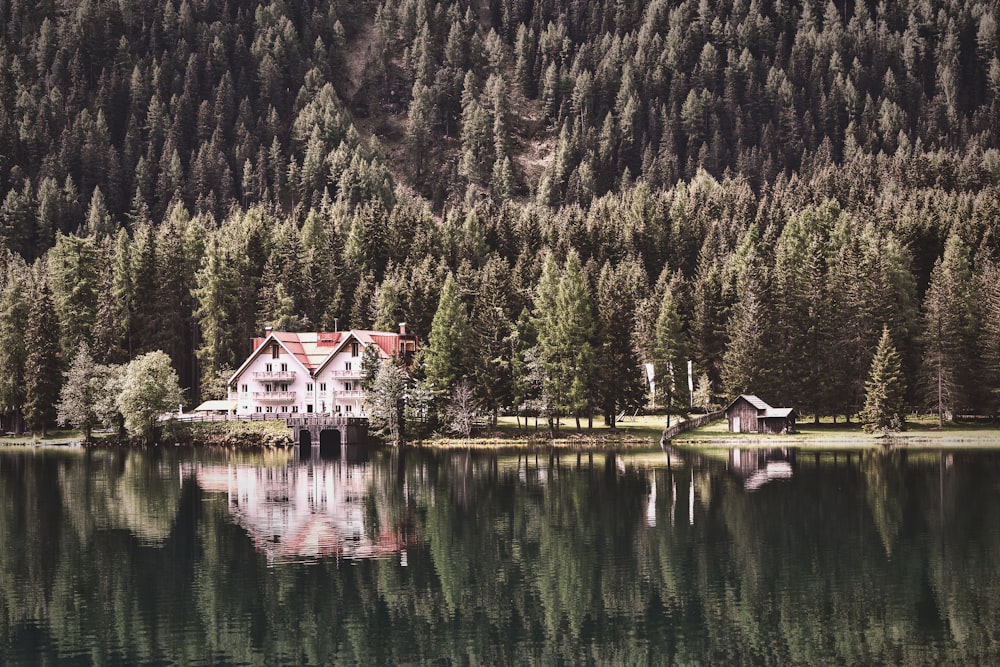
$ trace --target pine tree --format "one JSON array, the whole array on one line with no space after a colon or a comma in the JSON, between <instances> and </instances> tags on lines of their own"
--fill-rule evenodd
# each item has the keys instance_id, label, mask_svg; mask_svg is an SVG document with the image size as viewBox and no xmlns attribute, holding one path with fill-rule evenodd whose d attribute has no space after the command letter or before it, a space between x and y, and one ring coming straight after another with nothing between
<instances>
[{"instance_id":1,"label":"pine tree","mask_svg":"<svg viewBox=\"0 0 1000 667\"><path fill-rule=\"evenodd\" d=\"M96 422L95 404L96 400L95 393L98 389L95 385L97 369L89 350L89 347L85 341L80 343L69 369L64 374L64 381L56 408L59 423L71 425L75 428L83 429L85 443L90 441L92 428Z\"/></svg>"},{"instance_id":2,"label":"pine tree","mask_svg":"<svg viewBox=\"0 0 1000 667\"><path fill-rule=\"evenodd\" d=\"M763 376L763 368L762 357L764 346L762 339L764 331L761 315L760 301L753 289L747 289L737 303L727 329L728 347L724 356L722 378L724 390L730 398L747 392L760 391L757 387Z\"/></svg>"},{"instance_id":3,"label":"pine tree","mask_svg":"<svg viewBox=\"0 0 1000 667\"><path fill-rule=\"evenodd\" d=\"M901 358L892 342L888 326L884 326L881 338L874 356L868 378L865 384L865 402L861 417L864 428L869 432L890 430L895 431L905 429L905 383L903 375Z\"/></svg>"},{"instance_id":4,"label":"pine tree","mask_svg":"<svg viewBox=\"0 0 1000 667\"><path fill-rule=\"evenodd\" d=\"M54 248L48 253L48 278L57 317L60 324L60 344L63 358L72 360L80 343L90 339L96 318L98 289L98 251L92 239L58 234Z\"/></svg>"},{"instance_id":5,"label":"pine tree","mask_svg":"<svg viewBox=\"0 0 1000 667\"><path fill-rule=\"evenodd\" d=\"M473 338L472 371L472 384L479 402L495 424L499 410L510 406L512 398L512 324L509 312L510 266L502 259L493 254L480 272L477 288L475 292L470 320Z\"/></svg>"},{"instance_id":6,"label":"pine tree","mask_svg":"<svg viewBox=\"0 0 1000 667\"><path fill-rule=\"evenodd\" d=\"M596 403L595 348L597 321L587 282L580 265L579 256L571 250L561 271L551 255L546 260L536 294L534 323L538 340L538 361L542 377L542 387L552 427L557 429L560 415L575 414L579 428L579 418L582 412Z\"/></svg>"},{"instance_id":7,"label":"pine tree","mask_svg":"<svg viewBox=\"0 0 1000 667\"><path fill-rule=\"evenodd\" d=\"M924 299L921 338L923 357L921 371L924 393L928 405L937 414L939 426L943 425L944 419L965 402L968 394L965 379L971 371L971 361L968 351L970 288L971 274L968 266L967 251L956 235L947 240L944 256L935 262Z\"/></svg>"},{"instance_id":8,"label":"pine tree","mask_svg":"<svg viewBox=\"0 0 1000 667\"><path fill-rule=\"evenodd\" d=\"M407 140L413 155L416 168L415 178L418 182L422 177L429 147L431 140L431 117L433 106L430 89L418 80L414 83L408 116L407 133Z\"/></svg>"},{"instance_id":9,"label":"pine tree","mask_svg":"<svg viewBox=\"0 0 1000 667\"><path fill-rule=\"evenodd\" d=\"M596 364L597 376L599 380L600 400L607 424L614 429L619 411L637 407L643 403L647 391L641 373L641 366L632 338L639 295L645 288L645 276L641 268L633 259L614 267L607 261L602 268L598 281L598 310L601 344Z\"/></svg>"},{"instance_id":10,"label":"pine tree","mask_svg":"<svg viewBox=\"0 0 1000 667\"><path fill-rule=\"evenodd\" d=\"M469 346L471 342L471 329L464 305L461 300L458 285L453 275L449 273L442 289L438 305L432 324L427 346L425 350L425 370L427 379L437 390L445 393L450 392L459 379L469 374Z\"/></svg>"},{"instance_id":11,"label":"pine tree","mask_svg":"<svg viewBox=\"0 0 1000 667\"><path fill-rule=\"evenodd\" d=\"M661 301L654 331L653 361L654 365L658 398L660 403L669 410L684 410L690 405L690 398L687 385L687 372L688 346L677 306L678 282L675 280L668 284Z\"/></svg>"},{"instance_id":12,"label":"pine tree","mask_svg":"<svg viewBox=\"0 0 1000 667\"><path fill-rule=\"evenodd\" d=\"M404 424L403 415L407 378L405 373L395 362L389 361L380 365L371 391L367 393L365 399L366 411L372 431L394 444L399 442L404 434Z\"/></svg>"},{"instance_id":13,"label":"pine tree","mask_svg":"<svg viewBox=\"0 0 1000 667\"><path fill-rule=\"evenodd\" d=\"M30 271L22 260L12 261L7 271L6 280L0 298L0 407L9 417L8 428L19 435L23 430L23 408L25 400L25 364L27 353L24 324L29 321L31 306L29 301L30 283Z\"/></svg>"},{"instance_id":14,"label":"pine tree","mask_svg":"<svg viewBox=\"0 0 1000 667\"><path fill-rule=\"evenodd\" d=\"M24 415L26 424L33 432L45 435L48 427L55 421L56 408L61 382L58 329L58 322L48 285L44 282L32 305L25 340L27 351L25 363L25 394Z\"/></svg>"}]
</instances>

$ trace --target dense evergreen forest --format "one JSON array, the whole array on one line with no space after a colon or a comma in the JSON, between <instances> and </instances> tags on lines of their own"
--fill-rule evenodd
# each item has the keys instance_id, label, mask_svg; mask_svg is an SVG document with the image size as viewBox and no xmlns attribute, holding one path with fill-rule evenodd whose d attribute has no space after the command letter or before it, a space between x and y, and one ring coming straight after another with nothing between
<instances>
[{"instance_id":1,"label":"dense evergreen forest","mask_svg":"<svg viewBox=\"0 0 1000 667\"><path fill-rule=\"evenodd\" d=\"M553 414L612 415L643 401L642 363L654 363L663 407L705 406L746 390L816 415L856 415L864 401L864 383L885 324L901 357L910 408L993 413L1000 388L1000 265L996 228L1000 221L1000 51L994 2L947 2L629 1L495 0L473 4L452 0L67 1L0 0L0 236L4 245L0 313L0 402L9 418L30 407L37 423L54 417L37 411L58 396L58 382L38 380L66 368L84 341L99 364L117 364L158 348L170 355L190 402L224 393L224 376L249 353L249 339L266 325L288 330L409 327L425 341L413 377L443 397L466 377L486 412L526 406ZM694 398L681 378L690 358L697 380Z\"/></svg>"}]
</instances>

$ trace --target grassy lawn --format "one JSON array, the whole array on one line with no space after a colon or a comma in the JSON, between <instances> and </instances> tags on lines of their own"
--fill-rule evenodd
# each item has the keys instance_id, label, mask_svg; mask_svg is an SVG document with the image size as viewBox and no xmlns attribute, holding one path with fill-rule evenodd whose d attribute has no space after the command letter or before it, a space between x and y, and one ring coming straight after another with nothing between
<instances>
[{"instance_id":1,"label":"grassy lawn","mask_svg":"<svg viewBox=\"0 0 1000 667\"><path fill-rule=\"evenodd\" d=\"M17 436L12 435L0 437L0 446L9 445L67 445L81 443L84 438L83 430L73 429L57 429L48 431L44 437L39 434L29 434ZM93 432L92 440L98 440L104 437L105 433Z\"/></svg>"},{"instance_id":2,"label":"grassy lawn","mask_svg":"<svg viewBox=\"0 0 1000 667\"><path fill-rule=\"evenodd\" d=\"M810 420L797 424L798 433L789 435L777 435L737 434L729 433L727 423L724 419L679 435L671 440L673 446L705 448L757 447L768 448L776 447L815 448L873 448L886 446L916 448L964 447L1000 448L1000 427L994 424L961 424L946 423L943 428L938 428L936 418L929 416L917 416L908 420L906 431L890 434L866 434L858 423L847 424L824 419L817 425Z\"/></svg>"},{"instance_id":3,"label":"grassy lawn","mask_svg":"<svg viewBox=\"0 0 1000 667\"><path fill-rule=\"evenodd\" d=\"M442 436L423 440L420 445L443 448L461 448L476 447L491 448L537 446L572 448L619 448L623 446L640 447L649 447L657 445L665 426L665 417L661 415L634 416L618 422L615 431L605 425L602 416L595 416L592 430L588 429L586 420L581 418L581 431L576 431L576 423L573 418L563 419L557 432L551 437L545 420L539 417L536 430L534 418L528 418L527 425L522 417L520 428L515 417L499 417L496 430L477 433L469 440Z\"/></svg>"}]
</instances>

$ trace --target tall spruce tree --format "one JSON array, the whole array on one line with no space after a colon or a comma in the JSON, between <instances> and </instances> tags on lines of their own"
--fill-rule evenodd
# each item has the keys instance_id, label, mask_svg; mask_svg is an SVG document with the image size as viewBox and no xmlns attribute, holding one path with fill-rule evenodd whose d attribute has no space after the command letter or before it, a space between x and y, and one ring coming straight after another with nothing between
<instances>
[{"instance_id":1,"label":"tall spruce tree","mask_svg":"<svg viewBox=\"0 0 1000 667\"><path fill-rule=\"evenodd\" d=\"M6 273L5 282L0 299L0 406L6 417L5 427L19 435L23 429L23 408L25 400L25 366L27 351L24 323L29 321L31 306L29 295L31 290L30 271L23 260L18 259L11 261Z\"/></svg>"},{"instance_id":2,"label":"tall spruce tree","mask_svg":"<svg viewBox=\"0 0 1000 667\"><path fill-rule=\"evenodd\" d=\"M660 303L654 331L653 357L658 402L669 410L679 410L686 409L690 402L687 380L688 345L682 322L678 311L676 294L679 290L679 282L675 279L667 285Z\"/></svg>"},{"instance_id":3,"label":"tall spruce tree","mask_svg":"<svg viewBox=\"0 0 1000 667\"><path fill-rule=\"evenodd\" d=\"M546 260L536 293L534 326L537 333L538 347L537 360L541 374L543 394L550 420L550 428L557 429L560 415L573 414L580 429L579 417L596 402L595 379L595 365L596 316L588 285L577 253L571 250L561 271L553 257L549 256Z\"/></svg>"},{"instance_id":4,"label":"tall spruce tree","mask_svg":"<svg viewBox=\"0 0 1000 667\"><path fill-rule=\"evenodd\" d=\"M469 346L471 342L471 328L464 304L461 299L458 285L453 275L449 273L443 286L435 315L433 319L427 347L425 353L425 371L427 380L443 395L447 395L458 381L469 374Z\"/></svg>"},{"instance_id":5,"label":"tall spruce tree","mask_svg":"<svg viewBox=\"0 0 1000 667\"><path fill-rule=\"evenodd\" d=\"M40 433L44 437L49 426L55 421L61 381L58 328L58 321L48 284L43 281L41 287L32 304L25 339L27 352L25 363L25 393L24 416L27 426L35 433Z\"/></svg>"},{"instance_id":6,"label":"tall spruce tree","mask_svg":"<svg viewBox=\"0 0 1000 667\"><path fill-rule=\"evenodd\" d=\"M643 404L646 388L641 374L640 363L632 337L639 297L645 286L645 276L640 265L632 259L613 267L609 261L602 267L598 282L598 312L600 323L601 343L596 365L599 380L600 400L607 425L615 427L619 411L637 407Z\"/></svg>"},{"instance_id":7,"label":"tall spruce tree","mask_svg":"<svg viewBox=\"0 0 1000 667\"><path fill-rule=\"evenodd\" d=\"M937 414L939 427L956 408L964 405L968 395L966 381L971 373L971 359L969 353L969 316L971 275L966 248L957 236L953 235L947 240L944 255L936 261L931 273L930 283L924 297L921 339L923 350L921 376L926 404Z\"/></svg>"},{"instance_id":8,"label":"tall spruce tree","mask_svg":"<svg viewBox=\"0 0 1000 667\"><path fill-rule=\"evenodd\" d=\"M892 342L888 326L884 326L883 331L870 368L868 379L865 384L865 401L861 416L864 429L869 432L889 430L893 431L902 430L905 426L905 396L906 390L901 358Z\"/></svg>"},{"instance_id":9,"label":"tall spruce tree","mask_svg":"<svg viewBox=\"0 0 1000 667\"><path fill-rule=\"evenodd\" d=\"M48 279L59 324L61 353L65 359L72 359L80 343L91 338L98 307L98 251L93 239L58 234L55 245L48 254Z\"/></svg>"},{"instance_id":10,"label":"tall spruce tree","mask_svg":"<svg viewBox=\"0 0 1000 667\"><path fill-rule=\"evenodd\" d=\"M97 368L90 353L88 344L84 341L80 343L69 369L64 374L64 381L57 406L57 417L59 422L84 430L84 440L90 442L92 429L97 420L97 415L95 410L96 398L95 394L100 388L96 386Z\"/></svg>"}]
</instances>

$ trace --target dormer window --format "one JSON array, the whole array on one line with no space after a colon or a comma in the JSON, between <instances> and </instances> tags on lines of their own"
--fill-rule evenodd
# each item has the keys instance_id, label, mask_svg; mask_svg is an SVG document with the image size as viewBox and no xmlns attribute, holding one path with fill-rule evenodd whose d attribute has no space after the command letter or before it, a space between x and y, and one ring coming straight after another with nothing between
<instances>
[{"instance_id":1,"label":"dormer window","mask_svg":"<svg viewBox=\"0 0 1000 667\"><path fill-rule=\"evenodd\" d=\"M280 350L280 346L276 343L272 343L271 350L272 358L275 359L279 358Z\"/></svg>"},{"instance_id":2,"label":"dormer window","mask_svg":"<svg viewBox=\"0 0 1000 667\"><path fill-rule=\"evenodd\" d=\"M359 351L360 345L356 340L351 343L351 357L359 357Z\"/></svg>"}]
</instances>

